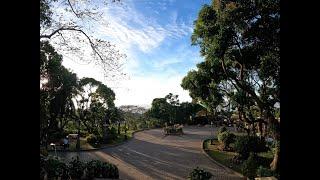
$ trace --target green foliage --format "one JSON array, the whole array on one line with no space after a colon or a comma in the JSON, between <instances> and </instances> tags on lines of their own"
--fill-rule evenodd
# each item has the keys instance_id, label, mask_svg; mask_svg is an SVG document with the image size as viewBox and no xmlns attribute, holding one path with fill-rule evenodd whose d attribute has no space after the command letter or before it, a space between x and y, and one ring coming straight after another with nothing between
<instances>
[{"instance_id":1,"label":"green foliage","mask_svg":"<svg viewBox=\"0 0 320 180\"><path fill-rule=\"evenodd\" d=\"M178 95L174 95L170 93L163 98L156 98L153 100L151 109L147 112L147 116L151 117L156 118L162 121L162 124L167 123L177 123L184 124L190 121L190 116L194 116L198 111L202 109L202 107L198 104L197 104L186 102L179 103Z\"/></svg>"},{"instance_id":2,"label":"green foliage","mask_svg":"<svg viewBox=\"0 0 320 180\"><path fill-rule=\"evenodd\" d=\"M224 147L224 148L228 148L230 144L235 142L235 140L236 136L232 133L231 133L228 131L224 131L218 134L218 141L222 143L223 143Z\"/></svg>"},{"instance_id":3,"label":"green foliage","mask_svg":"<svg viewBox=\"0 0 320 180\"><path fill-rule=\"evenodd\" d=\"M254 179L255 176L256 178L257 167L258 169L258 164L256 155L255 155L252 153L250 153L250 155L248 159L243 163L242 170L242 174L246 176L250 179Z\"/></svg>"},{"instance_id":4,"label":"green foliage","mask_svg":"<svg viewBox=\"0 0 320 180\"><path fill-rule=\"evenodd\" d=\"M214 114L224 111L236 110L240 120L239 124L243 125L248 122L256 122L259 116L265 121L278 116L280 111L274 105L280 102L280 11L279 0L251 1L236 1L218 0L202 7L194 24L194 30L191 37L192 45L198 45L200 48L200 54L204 57L204 61L197 64L197 69L190 71L183 79L181 85L182 88L189 91L191 97L196 101L204 105L208 110ZM279 137L280 129L279 121L272 121L266 126L271 129L275 136ZM268 117L264 116L266 113Z\"/></svg>"},{"instance_id":5,"label":"green foliage","mask_svg":"<svg viewBox=\"0 0 320 180\"><path fill-rule=\"evenodd\" d=\"M219 134L228 130L227 129L225 126L223 126L219 128L218 133Z\"/></svg>"},{"instance_id":6,"label":"green foliage","mask_svg":"<svg viewBox=\"0 0 320 180\"><path fill-rule=\"evenodd\" d=\"M73 158L73 160L69 162L69 172L71 177L74 178L80 179L83 175L85 167L85 163L84 163L80 161L78 155L77 158Z\"/></svg>"},{"instance_id":7,"label":"green foliage","mask_svg":"<svg viewBox=\"0 0 320 180\"><path fill-rule=\"evenodd\" d=\"M212 174L211 173L204 170L198 167L196 167L196 168L192 170L193 171L189 173L188 179L191 180L209 180L212 176Z\"/></svg>"},{"instance_id":8,"label":"green foliage","mask_svg":"<svg viewBox=\"0 0 320 180\"><path fill-rule=\"evenodd\" d=\"M110 130L110 135L111 139L115 139L117 136L118 135L117 130L115 127L111 127Z\"/></svg>"},{"instance_id":9,"label":"green foliage","mask_svg":"<svg viewBox=\"0 0 320 180\"><path fill-rule=\"evenodd\" d=\"M262 167L264 166L259 166L257 170L257 176L262 177L268 177L273 176L273 172L268 168Z\"/></svg>"},{"instance_id":10,"label":"green foliage","mask_svg":"<svg viewBox=\"0 0 320 180\"><path fill-rule=\"evenodd\" d=\"M265 143L264 139L260 139L259 137L255 136L237 136L234 145L234 150L239 154L242 159L247 159L249 156L250 152L256 153L261 152L265 152L268 150L266 146L266 141Z\"/></svg>"},{"instance_id":11,"label":"green foliage","mask_svg":"<svg viewBox=\"0 0 320 180\"><path fill-rule=\"evenodd\" d=\"M117 167L113 164L97 160L93 160L86 163L79 161L78 157L74 159L67 164L63 162L59 159L55 157L49 157L47 158L41 155L40 156L40 179L44 179L45 175L47 174L48 179L52 179L60 177L62 180L66 180L71 178L74 179L81 179L85 171L86 173L86 179L101 178L119 179L119 171Z\"/></svg>"},{"instance_id":12,"label":"green foliage","mask_svg":"<svg viewBox=\"0 0 320 180\"><path fill-rule=\"evenodd\" d=\"M152 102L152 106L149 112L150 117L153 117L159 119L163 121L168 122L170 118L170 110L171 106L167 101L165 98L155 98Z\"/></svg>"},{"instance_id":13,"label":"green foliage","mask_svg":"<svg viewBox=\"0 0 320 180\"><path fill-rule=\"evenodd\" d=\"M46 163L46 156L45 156L40 153L40 179L44 179L46 173L45 169Z\"/></svg>"},{"instance_id":14,"label":"green foliage","mask_svg":"<svg viewBox=\"0 0 320 180\"><path fill-rule=\"evenodd\" d=\"M48 151L44 148L40 148L40 155L45 156L45 157L48 156Z\"/></svg>"},{"instance_id":15,"label":"green foliage","mask_svg":"<svg viewBox=\"0 0 320 180\"><path fill-rule=\"evenodd\" d=\"M93 179L94 177L99 178L109 178L118 179L119 177L119 173L118 168L114 165L106 162L102 162L97 160L93 160L86 163L86 172L87 176L89 179Z\"/></svg>"},{"instance_id":16,"label":"green foliage","mask_svg":"<svg viewBox=\"0 0 320 180\"><path fill-rule=\"evenodd\" d=\"M102 136L98 136L93 134L90 134L87 138L87 142L94 147L99 147L99 145L103 143L103 138Z\"/></svg>"},{"instance_id":17,"label":"green foliage","mask_svg":"<svg viewBox=\"0 0 320 180\"><path fill-rule=\"evenodd\" d=\"M44 160L43 165L44 169L47 174L48 179L56 178L61 177L63 179L67 179L69 177L69 173L68 166L63 162L57 158L49 157L49 158Z\"/></svg>"}]
</instances>

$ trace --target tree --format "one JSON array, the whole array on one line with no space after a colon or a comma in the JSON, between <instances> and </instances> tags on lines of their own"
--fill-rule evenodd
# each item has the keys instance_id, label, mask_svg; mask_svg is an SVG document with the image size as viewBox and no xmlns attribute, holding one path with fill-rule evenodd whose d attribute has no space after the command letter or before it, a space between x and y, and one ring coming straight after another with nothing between
<instances>
[{"instance_id":1,"label":"tree","mask_svg":"<svg viewBox=\"0 0 320 180\"><path fill-rule=\"evenodd\" d=\"M168 109L170 116L170 122L171 120L174 125L176 121L177 123L177 109L180 104L179 103L178 95L174 95L171 93L169 93L169 94L165 96L165 98L170 105L172 105Z\"/></svg>"},{"instance_id":2,"label":"tree","mask_svg":"<svg viewBox=\"0 0 320 180\"><path fill-rule=\"evenodd\" d=\"M152 102L152 106L149 111L148 113L150 117L153 117L162 120L162 122L169 122L170 114L170 105L165 98L154 98Z\"/></svg>"},{"instance_id":3,"label":"tree","mask_svg":"<svg viewBox=\"0 0 320 180\"><path fill-rule=\"evenodd\" d=\"M82 78L79 82L78 93L75 99L78 107L77 111L78 117L87 129L89 133L93 133L99 129L102 129L103 122L103 118L107 110L114 108L115 95L113 91L105 85L98 81L92 78Z\"/></svg>"},{"instance_id":4,"label":"tree","mask_svg":"<svg viewBox=\"0 0 320 180\"><path fill-rule=\"evenodd\" d=\"M233 103L236 107L241 121L251 124L252 130L254 130L254 123L262 124L263 122L271 130L273 138L277 141L280 141L280 123L275 119L274 108L275 104L280 102L280 83L279 79L280 75L280 25L279 0L268 0L264 1L258 0L249 1L227 0L215 0L212 5L205 5L200 11L197 19L194 24L194 31L191 38L193 45L199 45L201 54L206 60L197 66L198 70L189 72L187 76L183 79L182 87L189 90L191 97L196 98L206 103L209 109L220 106L228 99L229 103ZM273 170L277 169L279 154L276 153L271 167ZM253 116L257 108L260 113L260 118ZM230 87L226 90L225 85Z\"/></svg>"},{"instance_id":5,"label":"tree","mask_svg":"<svg viewBox=\"0 0 320 180\"><path fill-rule=\"evenodd\" d=\"M59 53L65 56L72 56L73 60L82 61L89 63L93 63L100 66L103 70L106 76L114 78L124 76L125 74L121 72L122 60L125 56L116 49L116 47L109 42L97 36L97 32L92 29L99 25L105 26L106 24L102 20L103 13L102 8L108 4L108 2L115 2L120 0L111 0L113 1L106 0L98 1L86 0L82 1L78 0L40 0L40 41L47 41L55 47Z\"/></svg>"},{"instance_id":6,"label":"tree","mask_svg":"<svg viewBox=\"0 0 320 180\"><path fill-rule=\"evenodd\" d=\"M47 42L40 42L40 53L40 107L41 105L40 114L40 141L45 143L49 140L54 140L60 137L52 137L53 132L60 132L60 136L62 135L63 129L66 124L70 119L73 114L74 107L72 101L72 97L76 92L75 90L77 86L77 76L61 65L62 60L62 56L57 53L51 45Z\"/></svg>"}]
</instances>

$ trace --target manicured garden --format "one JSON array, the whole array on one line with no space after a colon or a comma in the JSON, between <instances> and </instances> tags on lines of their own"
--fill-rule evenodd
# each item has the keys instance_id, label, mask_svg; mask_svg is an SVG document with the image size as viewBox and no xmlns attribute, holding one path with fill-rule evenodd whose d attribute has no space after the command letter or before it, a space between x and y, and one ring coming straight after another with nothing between
<instances>
[{"instance_id":1,"label":"manicured garden","mask_svg":"<svg viewBox=\"0 0 320 180\"><path fill-rule=\"evenodd\" d=\"M203 144L203 148L208 155L216 161L227 167L228 167L237 172L242 174L252 180L255 177L267 177L274 176L280 179L279 172L275 172L270 170L270 164L273 159L273 151L275 144L271 143L267 143L264 139L257 136L251 135L250 136L241 134L240 135L236 135L228 130L226 128L222 127L217 134L218 138L205 140Z\"/></svg>"}]
</instances>

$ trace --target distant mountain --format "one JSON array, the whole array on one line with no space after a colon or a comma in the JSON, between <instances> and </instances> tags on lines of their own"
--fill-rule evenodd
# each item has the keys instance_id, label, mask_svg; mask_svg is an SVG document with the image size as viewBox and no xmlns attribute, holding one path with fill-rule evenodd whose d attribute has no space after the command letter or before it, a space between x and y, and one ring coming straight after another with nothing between
<instances>
[{"instance_id":1,"label":"distant mountain","mask_svg":"<svg viewBox=\"0 0 320 180\"><path fill-rule=\"evenodd\" d=\"M136 114L142 114L148 111L148 109L145 105L145 107L136 105L121 105L123 106L119 106L119 109L125 112L128 112Z\"/></svg>"}]
</instances>

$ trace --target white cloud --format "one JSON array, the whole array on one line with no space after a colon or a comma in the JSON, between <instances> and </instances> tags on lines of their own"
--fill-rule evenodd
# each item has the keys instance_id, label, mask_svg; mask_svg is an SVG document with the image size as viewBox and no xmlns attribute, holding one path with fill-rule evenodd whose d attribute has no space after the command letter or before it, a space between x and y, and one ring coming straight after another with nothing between
<instances>
[{"instance_id":1,"label":"white cloud","mask_svg":"<svg viewBox=\"0 0 320 180\"><path fill-rule=\"evenodd\" d=\"M116 100L115 102L117 106L130 104L134 105L138 104L139 105L151 105L153 99L158 98L165 97L169 93L178 94L179 96L180 102L191 101L188 91L183 90L180 86L181 81L184 76L173 76L169 78L165 78L160 76L156 77L154 76L150 77L144 76L146 77L135 77L127 81L123 81L122 83L126 88L115 89L116 94ZM117 97L122 97L118 99Z\"/></svg>"},{"instance_id":2,"label":"white cloud","mask_svg":"<svg viewBox=\"0 0 320 180\"><path fill-rule=\"evenodd\" d=\"M156 20L150 17L145 17L139 12L128 2L125 6L109 6L104 9L104 19L108 24L108 26L103 25L99 24L95 25L97 30L101 36L112 39L122 46L126 49L137 46L143 52L147 53L157 47L167 38L178 38L187 35L190 31L190 26L183 23L177 23L177 12L172 12L173 16L174 15L169 23L164 25L160 25Z\"/></svg>"},{"instance_id":3,"label":"white cloud","mask_svg":"<svg viewBox=\"0 0 320 180\"><path fill-rule=\"evenodd\" d=\"M183 22L179 22L179 17L177 12L172 12L172 17L167 24L160 24L154 19L143 15L136 10L130 1L124 1L123 5L115 4L117 5L109 4L104 10L103 23L97 23L87 24L86 27L90 26L93 33L104 39L110 40L113 43L127 55L127 64L125 64L125 70L131 75L138 71L141 72L139 60L135 53L137 49L147 54L151 52L162 44L165 40L181 38L189 34L191 26ZM168 65L181 62L188 58L195 56L184 47L177 47L176 52L176 56L171 56L167 58L159 59L153 59L152 66L158 68L163 68L163 72L161 74L146 76L139 75L131 76L129 80L113 81L107 80L103 77L103 73L95 66L91 64L82 64L72 61L73 57L68 58L64 53L64 58L63 65L68 68L72 69L77 74L79 78L86 77L91 77L103 82L115 92L116 98L115 102L117 106L130 104L135 105L150 105L153 99L159 97L163 97L169 93L178 94L181 102L186 101L191 101L188 91L184 91L180 86L181 81L184 75L178 74L176 70L171 68L164 68ZM162 3L161 7L165 9L167 4ZM88 56L89 52L84 51L84 56Z\"/></svg>"}]
</instances>

